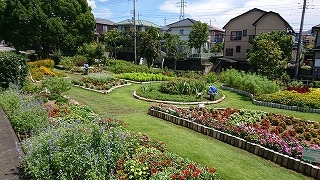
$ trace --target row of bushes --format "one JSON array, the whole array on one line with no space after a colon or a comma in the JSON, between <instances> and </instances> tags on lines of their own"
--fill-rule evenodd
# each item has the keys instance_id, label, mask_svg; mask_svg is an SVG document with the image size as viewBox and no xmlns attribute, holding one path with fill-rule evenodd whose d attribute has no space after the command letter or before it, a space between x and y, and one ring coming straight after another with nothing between
<instances>
[{"instance_id":1,"label":"row of bushes","mask_svg":"<svg viewBox=\"0 0 320 180\"><path fill-rule=\"evenodd\" d=\"M122 79L131 80L140 82L155 81L167 81L170 77L164 75L160 73L156 74L147 73L141 72L143 73L140 72L136 73L125 73L117 74L116 77Z\"/></svg>"},{"instance_id":2,"label":"row of bushes","mask_svg":"<svg viewBox=\"0 0 320 180\"><path fill-rule=\"evenodd\" d=\"M280 91L283 88L274 82L267 79L267 77L262 76L252 73L245 73L244 71L240 71L233 69L227 69L220 74L220 80L227 86L245 91L250 93L254 95L267 94L269 94Z\"/></svg>"}]
</instances>

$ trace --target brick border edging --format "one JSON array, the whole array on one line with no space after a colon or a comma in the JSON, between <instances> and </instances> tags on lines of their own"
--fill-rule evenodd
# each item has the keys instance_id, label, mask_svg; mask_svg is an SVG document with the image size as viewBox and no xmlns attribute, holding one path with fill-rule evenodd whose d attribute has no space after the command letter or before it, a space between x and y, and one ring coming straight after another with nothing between
<instances>
[{"instance_id":1,"label":"brick border edging","mask_svg":"<svg viewBox=\"0 0 320 180\"><path fill-rule=\"evenodd\" d=\"M183 102L167 101L157 100L145 98L140 96L136 94L136 90L135 92L134 90L133 95L136 99L143 100L149 102L161 103L165 104L169 104L186 105L192 105L205 104L203 105L216 104L222 102L226 97L224 94L223 97L217 100L213 101L194 102Z\"/></svg>"},{"instance_id":2,"label":"brick border edging","mask_svg":"<svg viewBox=\"0 0 320 180\"><path fill-rule=\"evenodd\" d=\"M79 85L74 85L72 86L78 87L83 89L92 91L104 94L107 94L113 91L114 89L122 87L131 85L131 83L129 83L125 84L116 86L113 87L108 90L97 90L89 88L84 87Z\"/></svg>"},{"instance_id":3,"label":"brick border edging","mask_svg":"<svg viewBox=\"0 0 320 180\"><path fill-rule=\"evenodd\" d=\"M265 106L274 108L285 109L293 111L307 112L312 113L316 113L320 114L320 109L308 108L301 107L297 106L293 106L276 103L261 101L256 100L253 95L254 94L249 93L245 91L234 88L229 87L224 85L220 85L221 89L226 90L227 90L241 94L246 96L250 98L251 99L253 104L261 106Z\"/></svg>"},{"instance_id":4,"label":"brick border edging","mask_svg":"<svg viewBox=\"0 0 320 180\"><path fill-rule=\"evenodd\" d=\"M149 108L148 113L149 115L163 119L170 122L190 129L200 133L214 138L221 141L242 149L247 151L260 157L273 162L279 165L288 169L293 170L299 173L301 173L316 179L320 179L320 168L316 166L294 158L280 153L262 146L258 144L252 143L246 140L218 130L193 122L189 120L185 119L163 112L159 111Z\"/></svg>"}]
</instances>

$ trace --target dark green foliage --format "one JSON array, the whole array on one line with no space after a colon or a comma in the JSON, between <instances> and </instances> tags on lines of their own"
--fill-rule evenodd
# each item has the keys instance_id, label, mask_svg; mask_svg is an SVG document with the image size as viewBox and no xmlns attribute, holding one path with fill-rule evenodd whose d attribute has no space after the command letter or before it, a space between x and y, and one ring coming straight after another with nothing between
<instances>
[{"instance_id":1,"label":"dark green foliage","mask_svg":"<svg viewBox=\"0 0 320 180\"><path fill-rule=\"evenodd\" d=\"M189 46L198 49L200 49L202 45L203 45L208 41L209 33L208 25L205 23L201 23L200 21L196 21L198 22L195 22L189 35Z\"/></svg>"},{"instance_id":2,"label":"dark green foliage","mask_svg":"<svg viewBox=\"0 0 320 180\"><path fill-rule=\"evenodd\" d=\"M151 27L148 31L149 32L142 32L140 35L140 39L139 50L140 56L146 58L148 67L150 68L152 66L155 59L157 57L160 55L160 36L158 30L155 28Z\"/></svg>"},{"instance_id":3,"label":"dark green foliage","mask_svg":"<svg viewBox=\"0 0 320 180\"><path fill-rule=\"evenodd\" d=\"M92 65L95 61L95 59L101 59L105 58L104 56L105 50L105 46L100 43L92 42L90 43L85 43L81 46L78 49L78 54L79 54L86 57L89 64Z\"/></svg>"},{"instance_id":4,"label":"dark green foliage","mask_svg":"<svg viewBox=\"0 0 320 180\"><path fill-rule=\"evenodd\" d=\"M270 77L279 77L282 75L283 71L286 67L288 61L292 59L292 49L294 42L292 36L283 31L273 31L268 33L262 33L255 38L253 42L253 48L247 54L248 59L250 64L254 66L259 73Z\"/></svg>"},{"instance_id":5,"label":"dark green foliage","mask_svg":"<svg viewBox=\"0 0 320 180\"><path fill-rule=\"evenodd\" d=\"M4 21L0 29L3 30L3 38L13 44L16 49L21 50L33 49L39 51L48 56L52 49L59 49L65 53L72 54L76 52L78 46L79 46L86 42L90 42L93 40L95 20L86 0L27 0L11 0L7 1L7 5L4 11L3 16Z\"/></svg>"},{"instance_id":6,"label":"dark green foliage","mask_svg":"<svg viewBox=\"0 0 320 180\"><path fill-rule=\"evenodd\" d=\"M12 52L0 52L0 87L4 88L8 88L10 83L20 83L20 85L23 85L27 77L28 73L28 68L26 64L27 59L22 56Z\"/></svg>"}]
</instances>

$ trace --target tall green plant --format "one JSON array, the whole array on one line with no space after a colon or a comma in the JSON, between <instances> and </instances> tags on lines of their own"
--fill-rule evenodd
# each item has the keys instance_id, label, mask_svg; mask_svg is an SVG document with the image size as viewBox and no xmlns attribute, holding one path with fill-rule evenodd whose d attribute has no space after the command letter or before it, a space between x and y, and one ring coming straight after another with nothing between
<instances>
[{"instance_id":1,"label":"tall green plant","mask_svg":"<svg viewBox=\"0 0 320 180\"><path fill-rule=\"evenodd\" d=\"M22 86L25 81L27 77L28 73L28 68L26 64L27 60L27 59L22 56L12 52L0 52L0 87L4 88L8 88L10 83L20 83Z\"/></svg>"},{"instance_id":2,"label":"tall green plant","mask_svg":"<svg viewBox=\"0 0 320 180\"><path fill-rule=\"evenodd\" d=\"M51 94L60 94L67 91L71 88L71 86L70 82L69 82L63 78L54 76L46 79L42 82L42 87L47 89Z\"/></svg>"}]
</instances>

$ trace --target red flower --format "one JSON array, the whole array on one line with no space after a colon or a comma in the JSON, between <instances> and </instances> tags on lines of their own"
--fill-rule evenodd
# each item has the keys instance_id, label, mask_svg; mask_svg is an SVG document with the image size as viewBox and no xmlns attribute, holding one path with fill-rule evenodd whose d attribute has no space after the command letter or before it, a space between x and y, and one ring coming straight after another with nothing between
<instances>
[{"instance_id":1,"label":"red flower","mask_svg":"<svg viewBox=\"0 0 320 180\"><path fill-rule=\"evenodd\" d=\"M183 179L182 180L186 178L182 175L181 176L180 174L179 179Z\"/></svg>"},{"instance_id":2,"label":"red flower","mask_svg":"<svg viewBox=\"0 0 320 180\"><path fill-rule=\"evenodd\" d=\"M195 167L191 164L190 164L187 166L191 169L193 169Z\"/></svg>"},{"instance_id":3,"label":"red flower","mask_svg":"<svg viewBox=\"0 0 320 180\"><path fill-rule=\"evenodd\" d=\"M190 174L191 173L187 170L182 170L183 173L188 177Z\"/></svg>"},{"instance_id":4,"label":"red flower","mask_svg":"<svg viewBox=\"0 0 320 180\"><path fill-rule=\"evenodd\" d=\"M198 177L198 173L193 173L193 177L197 178Z\"/></svg>"},{"instance_id":5,"label":"red flower","mask_svg":"<svg viewBox=\"0 0 320 180\"><path fill-rule=\"evenodd\" d=\"M214 173L216 171L212 168L210 168L209 172L212 173Z\"/></svg>"},{"instance_id":6,"label":"red flower","mask_svg":"<svg viewBox=\"0 0 320 180\"><path fill-rule=\"evenodd\" d=\"M201 173L201 170L198 168L196 168L196 172L199 173Z\"/></svg>"},{"instance_id":7,"label":"red flower","mask_svg":"<svg viewBox=\"0 0 320 180\"><path fill-rule=\"evenodd\" d=\"M174 173L171 177L172 179L176 179L177 177Z\"/></svg>"}]
</instances>

